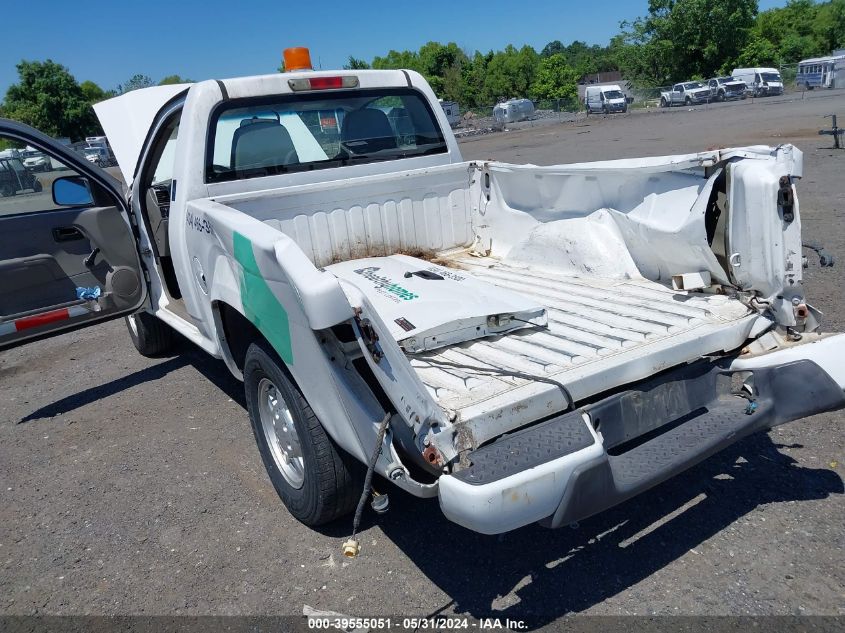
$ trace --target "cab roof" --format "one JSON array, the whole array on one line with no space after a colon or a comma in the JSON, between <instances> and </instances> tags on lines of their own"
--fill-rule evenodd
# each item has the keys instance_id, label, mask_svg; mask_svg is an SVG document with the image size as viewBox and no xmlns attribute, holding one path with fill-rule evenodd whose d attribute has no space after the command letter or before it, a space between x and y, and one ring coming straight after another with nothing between
<instances>
[{"instance_id":1,"label":"cab roof","mask_svg":"<svg viewBox=\"0 0 845 633\"><path fill-rule=\"evenodd\" d=\"M95 112L104 130L126 184L131 186L143 147L155 118L165 105L187 90L202 92L213 91L218 101L222 91L226 98L241 98L264 95L293 93L287 81L293 79L345 75L353 75L359 78L360 88L418 86L419 75L413 71L399 70L328 70L324 71L300 71L233 78L222 80L208 80L191 84L178 84L138 89L93 105Z\"/></svg>"}]
</instances>

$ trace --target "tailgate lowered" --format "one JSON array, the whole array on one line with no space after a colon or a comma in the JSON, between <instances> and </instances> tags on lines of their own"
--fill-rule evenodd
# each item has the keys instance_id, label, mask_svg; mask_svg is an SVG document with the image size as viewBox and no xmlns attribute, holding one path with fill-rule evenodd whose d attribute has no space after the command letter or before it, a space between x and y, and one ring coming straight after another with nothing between
<instances>
[{"instance_id":1,"label":"tailgate lowered","mask_svg":"<svg viewBox=\"0 0 845 633\"><path fill-rule=\"evenodd\" d=\"M327 266L327 270L365 295L387 326L391 335L406 353L416 353L532 326L544 328L547 324L546 309L536 301L477 279L463 272L404 255L353 260Z\"/></svg>"}]
</instances>

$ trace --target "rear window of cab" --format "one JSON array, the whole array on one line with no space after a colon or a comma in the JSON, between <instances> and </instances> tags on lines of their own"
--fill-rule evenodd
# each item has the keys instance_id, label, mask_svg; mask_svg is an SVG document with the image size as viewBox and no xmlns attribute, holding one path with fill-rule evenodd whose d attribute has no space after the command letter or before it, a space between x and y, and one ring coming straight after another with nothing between
<instances>
[{"instance_id":1,"label":"rear window of cab","mask_svg":"<svg viewBox=\"0 0 845 633\"><path fill-rule=\"evenodd\" d=\"M205 177L207 184L325 168L406 158L447 152L448 148L437 120L424 96L413 88L379 88L291 94L227 101L217 107L211 118Z\"/></svg>"}]
</instances>

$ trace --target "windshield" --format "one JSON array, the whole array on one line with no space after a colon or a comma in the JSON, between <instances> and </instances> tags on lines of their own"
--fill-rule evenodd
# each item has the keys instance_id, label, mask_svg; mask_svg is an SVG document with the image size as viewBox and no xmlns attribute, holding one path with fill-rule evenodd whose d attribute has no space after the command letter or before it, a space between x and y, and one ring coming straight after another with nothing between
<instances>
[{"instance_id":1,"label":"windshield","mask_svg":"<svg viewBox=\"0 0 845 633\"><path fill-rule=\"evenodd\" d=\"M228 104L212 118L212 135L207 159L206 182L219 182L354 164L374 162L447 152L447 147L437 122L426 100L415 90L408 88L382 88L337 92L315 92L271 97Z\"/></svg>"},{"instance_id":2,"label":"windshield","mask_svg":"<svg viewBox=\"0 0 845 633\"><path fill-rule=\"evenodd\" d=\"M780 82L781 78L779 74L774 72L765 72L761 74L762 80L766 82Z\"/></svg>"},{"instance_id":3,"label":"windshield","mask_svg":"<svg viewBox=\"0 0 845 633\"><path fill-rule=\"evenodd\" d=\"M690 89L694 89L703 87L703 84L699 82L689 82L684 84L685 89L689 90Z\"/></svg>"},{"instance_id":4,"label":"windshield","mask_svg":"<svg viewBox=\"0 0 845 633\"><path fill-rule=\"evenodd\" d=\"M610 90L608 91L604 91L604 95L606 99L620 99L625 97L621 90Z\"/></svg>"}]
</instances>

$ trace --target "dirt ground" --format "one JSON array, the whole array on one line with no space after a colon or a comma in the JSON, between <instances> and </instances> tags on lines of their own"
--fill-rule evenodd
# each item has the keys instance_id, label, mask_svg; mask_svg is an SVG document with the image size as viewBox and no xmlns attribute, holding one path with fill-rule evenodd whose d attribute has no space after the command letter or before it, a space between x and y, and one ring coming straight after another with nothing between
<instances>
[{"instance_id":1,"label":"dirt ground","mask_svg":"<svg viewBox=\"0 0 845 633\"><path fill-rule=\"evenodd\" d=\"M530 629L549 624L568 614L845 614L845 500L842 477L845 460L845 414L820 415L753 436L657 488L573 528L551 531L531 526L500 537L480 536L444 520L436 501L421 501L391 491L391 512L381 517L366 514L359 559L342 559L339 546L351 527L347 521L316 532L295 522L282 507L262 467L247 419L241 387L222 366L185 342L178 356L150 361L135 353L120 321L0 353L0 614L301 614L304 605L361 616L451 613L524 620ZM728 106L638 113L477 137L461 143L464 156L543 164L686 152L740 144L793 142L805 151L805 177L799 187L804 237L820 241L841 260L838 268L820 270L813 255L806 276L807 298L825 313L828 330L845 330L845 151L830 150L831 138L816 134L832 111L845 117L844 93L829 93L803 101L745 102Z\"/></svg>"}]
</instances>

